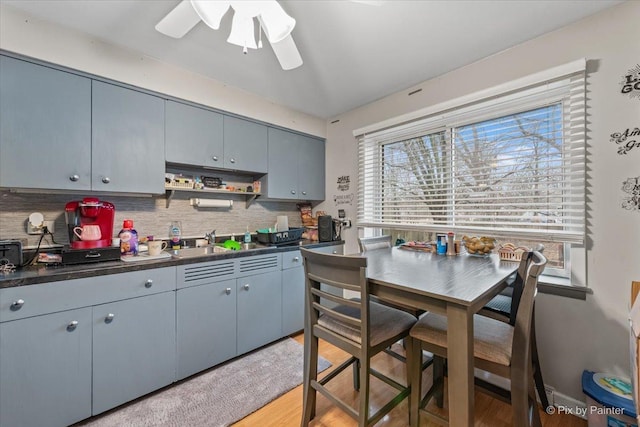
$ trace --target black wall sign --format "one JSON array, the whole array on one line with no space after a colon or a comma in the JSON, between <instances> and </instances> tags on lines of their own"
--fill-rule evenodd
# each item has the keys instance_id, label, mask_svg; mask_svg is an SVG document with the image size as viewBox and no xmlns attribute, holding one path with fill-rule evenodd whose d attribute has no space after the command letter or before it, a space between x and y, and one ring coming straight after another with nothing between
<instances>
[{"instance_id":1,"label":"black wall sign","mask_svg":"<svg viewBox=\"0 0 640 427\"><path fill-rule=\"evenodd\" d=\"M622 94L628 94L632 98L636 98L640 99L640 64L638 64L631 69L623 76L623 80L620 82Z\"/></svg>"},{"instance_id":2,"label":"black wall sign","mask_svg":"<svg viewBox=\"0 0 640 427\"><path fill-rule=\"evenodd\" d=\"M611 134L610 141L616 143L618 146L618 154L622 155L627 153L634 148L640 148L640 129L636 127L632 129L628 128L623 132L616 132Z\"/></svg>"}]
</instances>

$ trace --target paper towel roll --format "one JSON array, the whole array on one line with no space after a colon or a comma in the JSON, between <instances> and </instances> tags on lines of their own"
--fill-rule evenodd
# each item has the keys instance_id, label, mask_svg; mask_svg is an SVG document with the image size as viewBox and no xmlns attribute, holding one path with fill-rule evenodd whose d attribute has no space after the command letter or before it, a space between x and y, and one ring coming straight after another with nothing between
<instances>
[{"instance_id":1,"label":"paper towel roll","mask_svg":"<svg viewBox=\"0 0 640 427\"><path fill-rule=\"evenodd\" d=\"M288 216L280 215L282 216L277 216L277 219L276 228L278 232L284 231L288 231L289 230L288 221Z\"/></svg>"},{"instance_id":2,"label":"paper towel roll","mask_svg":"<svg viewBox=\"0 0 640 427\"><path fill-rule=\"evenodd\" d=\"M233 204L232 200L205 199L204 199L194 198L190 199L191 206L210 208L231 208Z\"/></svg>"}]
</instances>

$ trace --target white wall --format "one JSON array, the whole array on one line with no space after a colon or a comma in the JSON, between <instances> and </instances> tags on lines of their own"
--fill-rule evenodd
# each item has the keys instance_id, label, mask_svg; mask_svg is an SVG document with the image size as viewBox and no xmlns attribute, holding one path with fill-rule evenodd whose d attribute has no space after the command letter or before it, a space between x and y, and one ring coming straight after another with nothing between
<instances>
[{"instance_id":1,"label":"white wall","mask_svg":"<svg viewBox=\"0 0 640 427\"><path fill-rule=\"evenodd\" d=\"M0 3L0 48L9 51L40 59L104 77L202 104L248 117L318 136L324 137L326 128L324 120L287 108L242 90L168 64L136 52L102 42L85 34L39 20Z\"/></svg>"},{"instance_id":2,"label":"white wall","mask_svg":"<svg viewBox=\"0 0 640 427\"><path fill-rule=\"evenodd\" d=\"M640 146L625 155L617 155L617 146L609 140L612 133L640 126L640 100L620 93L620 83L627 71L640 63L640 2L630 1L565 28L543 36L334 118L340 122L327 124L327 201L319 207L334 215L338 208L330 196L344 193L337 190L336 181L338 176L349 175L351 180L349 192L357 195L357 145L352 130L487 88L584 57L588 58L588 124L587 211L588 233L587 256L587 284L594 292L584 301L541 294L536 303L537 329L545 382L568 396L584 401L580 378L583 369L610 372L630 376L630 360L627 315L631 280L640 280L640 211L625 210L621 206L624 194L621 189L624 179L640 176ZM342 234L348 240L346 252L356 252L357 229L353 228ZM356 200L352 205L345 205L349 216L356 218ZM421 87L421 93L408 97L408 92Z\"/></svg>"}]
</instances>

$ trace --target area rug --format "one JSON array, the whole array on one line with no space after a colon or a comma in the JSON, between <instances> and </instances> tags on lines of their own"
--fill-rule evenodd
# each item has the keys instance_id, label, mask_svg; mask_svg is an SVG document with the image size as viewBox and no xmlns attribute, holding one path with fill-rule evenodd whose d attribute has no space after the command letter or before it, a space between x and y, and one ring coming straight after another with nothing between
<instances>
[{"instance_id":1,"label":"area rug","mask_svg":"<svg viewBox=\"0 0 640 427\"><path fill-rule=\"evenodd\" d=\"M77 426L100 427L164 427L207 426L212 427L227 426L243 418L302 383L303 377L303 346L290 337L214 369L213 369L96 418L77 424ZM319 373L332 365L327 360L320 359L318 366Z\"/></svg>"}]
</instances>

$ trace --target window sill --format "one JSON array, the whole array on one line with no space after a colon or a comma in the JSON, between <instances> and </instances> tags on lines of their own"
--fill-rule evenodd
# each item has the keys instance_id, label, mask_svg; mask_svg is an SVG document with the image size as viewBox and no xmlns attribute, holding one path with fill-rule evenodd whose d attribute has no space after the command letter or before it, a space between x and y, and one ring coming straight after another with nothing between
<instances>
[{"instance_id":1,"label":"window sill","mask_svg":"<svg viewBox=\"0 0 640 427\"><path fill-rule=\"evenodd\" d=\"M546 276L542 275L539 279L538 285L538 289L541 293L554 295L577 299L586 300L586 294L593 294L592 290L585 286L579 286L570 284L570 279L551 276Z\"/></svg>"}]
</instances>

